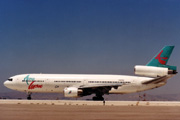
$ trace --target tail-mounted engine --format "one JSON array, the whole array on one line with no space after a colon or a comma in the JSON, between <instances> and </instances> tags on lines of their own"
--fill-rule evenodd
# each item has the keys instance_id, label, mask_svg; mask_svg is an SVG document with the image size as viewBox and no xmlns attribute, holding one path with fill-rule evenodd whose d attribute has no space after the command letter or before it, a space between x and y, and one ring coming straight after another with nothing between
<instances>
[{"instance_id":1,"label":"tail-mounted engine","mask_svg":"<svg viewBox=\"0 0 180 120\"><path fill-rule=\"evenodd\" d=\"M167 68L161 67L147 66L136 65L134 68L135 74L138 75L150 77L161 77L166 75L175 74L176 74L176 71L175 70L171 70Z\"/></svg>"}]
</instances>

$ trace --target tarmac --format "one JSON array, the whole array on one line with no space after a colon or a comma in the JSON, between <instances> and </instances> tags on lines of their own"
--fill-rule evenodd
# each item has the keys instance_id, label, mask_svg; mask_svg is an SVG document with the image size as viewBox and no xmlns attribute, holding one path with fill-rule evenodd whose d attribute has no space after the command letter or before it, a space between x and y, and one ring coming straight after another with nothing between
<instances>
[{"instance_id":1,"label":"tarmac","mask_svg":"<svg viewBox=\"0 0 180 120\"><path fill-rule=\"evenodd\" d=\"M108 120L180 120L180 102L177 102L151 101L106 101L105 104L101 101L96 101L64 100L0 100L0 120L55 120Z\"/></svg>"},{"instance_id":2,"label":"tarmac","mask_svg":"<svg viewBox=\"0 0 180 120\"><path fill-rule=\"evenodd\" d=\"M103 105L108 106L180 106L180 101L172 101L174 102L170 101L104 101L106 102L100 101L94 101L78 100L14 100L10 99L12 100L0 100L0 105L3 104L32 104L49 105L82 105L99 106L105 106Z\"/></svg>"}]
</instances>

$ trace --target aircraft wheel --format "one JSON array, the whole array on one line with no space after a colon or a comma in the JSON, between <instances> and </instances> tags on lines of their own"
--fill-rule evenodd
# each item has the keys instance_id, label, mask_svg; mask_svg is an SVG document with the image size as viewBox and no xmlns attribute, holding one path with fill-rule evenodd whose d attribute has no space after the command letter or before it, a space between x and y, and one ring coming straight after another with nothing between
<instances>
[{"instance_id":1,"label":"aircraft wheel","mask_svg":"<svg viewBox=\"0 0 180 120\"><path fill-rule=\"evenodd\" d=\"M31 100L31 96L29 96L28 95L27 100Z\"/></svg>"},{"instance_id":2,"label":"aircraft wheel","mask_svg":"<svg viewBox=\"0 0 180 120\"><path fill-rule=\"evenodd\" d=\"M31 96L32 93L28 93L27 100L31 100L32 99Z\"/></svg>"},{"instance_id":3,"label":"aircraft wheel","mask_svg":"<svg viewBox=\"0 0 180 120\"><path fill-rule=\"evenodd\" d=\"M104 98L101 96L96 97L98 96L94 96L93 99L95 101L104 101Z\"/></svg>"}]
</instances>

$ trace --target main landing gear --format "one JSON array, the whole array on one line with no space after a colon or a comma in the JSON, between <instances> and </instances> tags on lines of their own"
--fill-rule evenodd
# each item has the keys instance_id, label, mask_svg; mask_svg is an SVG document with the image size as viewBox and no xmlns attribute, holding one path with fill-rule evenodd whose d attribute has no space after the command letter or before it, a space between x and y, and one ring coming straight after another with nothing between
<instances>
[{"instance_id":1,"label":"main landing gear","mask_svg":"<svg viewBox=\"0 0 180 120\"><path fill-rule=\"evenodd\" d=\"M31 96L32 93L28 93L27 98L27 100L31 100L32 99Z\"/></svg>"},{"instance_id":2,"label":"main landing gear","mask_svg":"<svg viewBox=\"0 0 180 120\"><path fill-rule=\"evenodd\" d=\"M103 99L102 95L98 95L97 97L97 95L92 98L94 101L104 101L104 97Z\"/></svg>"}]
</instances>

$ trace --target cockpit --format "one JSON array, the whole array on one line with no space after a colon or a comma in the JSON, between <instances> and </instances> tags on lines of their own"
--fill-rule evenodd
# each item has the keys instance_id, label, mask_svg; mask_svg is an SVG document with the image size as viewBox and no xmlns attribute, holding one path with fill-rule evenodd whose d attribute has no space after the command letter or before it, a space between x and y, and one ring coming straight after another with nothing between
<instances>
[{"instance_id":1,"label":"cockpit","mask_svg":"<svg viewBox=\"0 0 180 120\"><path fill-rule=\"evenodd\" d=\"M12 77L8 78L4 83L4 87L5 86L8 88L13 89L14 85L13 78Z\"/></svg>"},{"instance_id":2,"label":"cockpit","mask_svg":"<svg viewBox=\"0 0 180 120\"><path fill-rule=\"evenodd\" d=\"M8 81L13 81L13 79L11 78L9 78Z\"/></svg>"}]
</instances>

